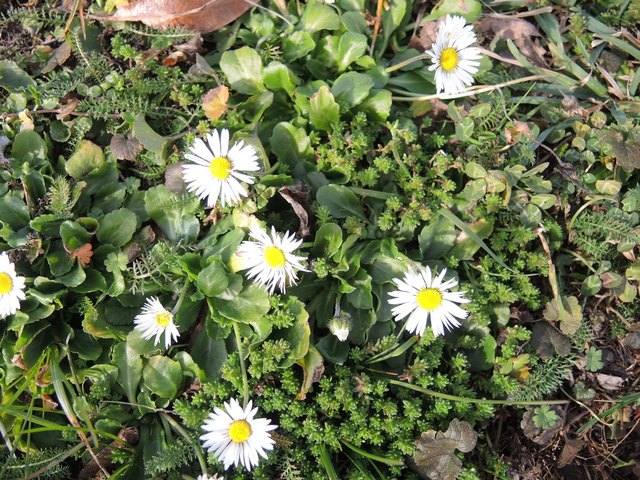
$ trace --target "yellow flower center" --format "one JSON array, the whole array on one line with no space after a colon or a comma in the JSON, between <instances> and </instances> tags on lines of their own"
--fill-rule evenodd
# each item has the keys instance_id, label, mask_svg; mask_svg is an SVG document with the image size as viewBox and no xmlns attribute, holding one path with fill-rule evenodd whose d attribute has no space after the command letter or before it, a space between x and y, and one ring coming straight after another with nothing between
<instances>
[{"instance_id":1,"label":"yellow flower center","mask_svg":"<svg viewBox=\"0 0 640 480\"><path fill-rule=\"evenodd\" d=\"M453 48L447 48L442 51L439 59L441 68L446 72L450 72L454 70L457 66L459 62L459 57L457 51Z\"/></svg>"},{"instance_id":2,"label":"yellow flower center","mask_svg":"<svg viewBox=\"0 0 640 480\"><path fill-rule=\"evenodd\" d=\"M12 279L10 275L6 273L0 273L0 295L3 295L8 293L12 291L13 287L13 284Z\"/></svg>"},{"instance_id":3,"label":"yellow flower center","mask_svg":"<svg viewBox=\"0 0 640 480\"><path fill-rule=\"evenodd\" d=\"M435 309L441 305L443 297L440 291L436 289L432 288L427 288L419 291L417 295L417 302L420 307L426 310L430 311Z\"/></svg>"},{"instance_id":4,"label":"yellow flower center","mask_svg":"<svg viewBox=\"0 0 640 480\"><path fill-rule=\"evenodd\" d=\"M163 312L156 314L155 320L158 326L165 328L171 323L171 315L167 312Z\"/></svg>"},{"instance_id":5,"label":"yellow flower center","mask_svg":"<svg viewBox=\"0 0 640 480\"><path fill-rule=\"evenodd\" d=\"M282 250L274 246L267 246L264 251L264 258L269 267L274 268L278 268L283 267L286 263L286 258Z\"/></svg>"},{"instance_id":6,"label":"yellow flower center","mask_svg":"<svg viewBox=\"0 0 640 480\"><path fill-rule=\"evenodd\" d=\"M249 439L252 433L251 425L245 420L237 420L232 423L229 428L228 432L231 440L237 443L242 443Z\"/></svg>"},{"instance_id":7,"label":"yellow flower center","mask_svg":"<svg viewBox=\"0 0 640 480\"><path fill-rule=\"evenodd\" d=\"M215 157L210 164L210 171L213 176L217 179L221 180L225 180L230 174L231 170L231 162L227 158L223 157Z\"/></svg>"}]
</instances>

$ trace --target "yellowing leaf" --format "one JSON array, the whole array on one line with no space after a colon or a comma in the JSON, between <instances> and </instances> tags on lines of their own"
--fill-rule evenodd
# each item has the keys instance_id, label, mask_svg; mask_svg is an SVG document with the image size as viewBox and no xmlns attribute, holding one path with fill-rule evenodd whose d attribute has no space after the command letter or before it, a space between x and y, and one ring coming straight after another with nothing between
<instances>
[{"instance_id":1,"label":"yellowing leaf","mask_svg":"<svg viewBox=\"0 0 640 480\"><path fill-rule=\"evenodd\" d=\"M207 117L212 120L218 120L228 109L227 103L229 98L229 88L223 85L221 85L204 94L201 99L202 100L203 108Z\"/></svg>"}]
</instances>

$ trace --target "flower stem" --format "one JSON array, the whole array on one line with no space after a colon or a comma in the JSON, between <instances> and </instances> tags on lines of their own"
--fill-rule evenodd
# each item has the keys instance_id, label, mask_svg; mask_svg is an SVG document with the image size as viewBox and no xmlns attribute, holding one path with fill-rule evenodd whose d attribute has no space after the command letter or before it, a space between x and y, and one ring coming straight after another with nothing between
<instances>
[{"instance_id":1,"label":"flower stem","mask_svg":"<svg viewBox=\"0 0 640 480\"><path fill-rule=\"evenodd\" d=\"M187 280L182 288L178 299L171 313L175 316L176 314L179 310L182 304L187 292L189 284L190 284L190 280L187 279Z\"/></svg>"},{"instance_id":2,"label":"flower stem","mask_svg":"<svg viewBox=\"0 0 640 480\"><path fill-rule=\"evenodd\" d=\"M566 404L571 403L567 400L544 400L528 401L504 400L482 399L463 397L443 393L428 389L412 384L396 380L390 379L387 381L392 384L413 390L435 397L458 402L494 405L512 405L519 406L542 405L553 405Z\"/></svg>"},{"instance_id":3,"label":"flower stem","mask_svg":"<svg viewBox=\"0 0 640 480\"><path fill-rule=\"evenodd\" d=\"M243 388L243 397L244 401L243 406L246 407L248 403L249 399L249 388L247 372L244 357L243 358L242 341L237 321L233 325L239 357L240 362L240 366L242 374Z\"/></svg>"},{"instance_id":4,"label":"flower stem","mask_svg":"<svg viewBox=\"0 0 640 480\"><path fill-rule=\"evenodd\" d=\"M390 73L405 67L417 61L420 61L429 58L429 55L425 52L400 62L400 63L390 66L385 69L386 73Z\"/></svg>"}]
</instances>

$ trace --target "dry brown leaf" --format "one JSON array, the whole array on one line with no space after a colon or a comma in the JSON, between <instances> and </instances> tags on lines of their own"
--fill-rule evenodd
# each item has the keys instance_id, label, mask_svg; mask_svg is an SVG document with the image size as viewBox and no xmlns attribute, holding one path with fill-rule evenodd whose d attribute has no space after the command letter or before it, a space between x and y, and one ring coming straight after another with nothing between
<instances>
[{"instance_id":1,"label":"dry brown leaf","mask_svg":"<svg viewBox=\"0 0 640 480\"><path fill-rule=\"evenodd\" d=\"M43 68L41 73L45 74L50 72L60 65L63 65L68 58L70 57L71 53L71 47L69 43L63 42L60 46L53 51L53 53Z\"/></svg>"},{"instance_id":2,"label":"dry brown leaf","mask_svg":"<svg viewBox=\"0 0 640 480\"><path fill-rule=\"evenodd\" d=\"M624 382L624 379L620 377L612 375L598 373L596 376L596 378L601 387L609 391L618 391Z\"/></svg>"},{"instance_id":3,"label":"dry brown leaf","mask_svg":"<svg viewBox=\"0 0 640 480\"><path fill-rule=\"evenodd\" d=\"M70 97L64 106L62 106L59 112L56 116L56 120L63 120L67 116L74 112L79 103L78 99L74 97Z\"/></svg>"},{"instance_id":4,"label":"dry brown leaf","mask_svg":"<svg viewBox=\"0 0 640 480\"><path fill-rule=\"evenodd\" d=\"M116 134L111 138L110 147L111 151L118 160L125 160L134 161L139 153L144 149L138 140L131 135L125 136L121 134Z\"/></svg>"},{"instance_id":5,"label":"dry brown leaf","mask_svg":"<svg viewBox=\"0 0 640 480\"><path fill-rule=\"evenodd\" d=\"M297 185L281 187L278 191L283 198L291 205L300 221L300 226L297 235L302 238L306 237L310 234L309 221L308 206L307 199L309 195L309 190L303 183L295 184Z\"/></svg>"},{"instance_id":6,"label":"dry brown leaf","mask_svg":"<svg viewBox=\"0 0 640 480\"><path fill-rule=\"evenodd\" d=\"M201 99L206 116L212 120L218 120L228 109L227 103L229 98L229 88L223 85L220 85L203 95Z\"/></svg>"},{"instance_id":7,"label":"dry brown leaf","mask_svg":"<svg viewBox=\"0 0 640 480\"><path fill-rule=\"evenodd\" d=\"M139 21L149 26L158 28L175 27L183 27L201 33L207 33L217 30L235 20L256 4L260 0L139 0L126 6L119 8L114 15L101 17L92 17L98 20L124 22Z\"/></svg>"},{"instance_id":8,"label":"dry brown leaf","mask_svg":"<svg viewBox=\"0 0 640 480\"><path fill-rule=\"evenodd\" d=\"M531 138L532 136L530 129L527 123L518 121L513 121L513 126L509 126L505 127L505 138L508 145L514 144L518 142L521 136L523 136L527 138Z\"/></svg>"},{"instance_id":9,"label":"dry brown leaf","mask_svg":"<svg viewBox=\"0 0 640 480\"><path fill-rule=\"evenodd\" d=\"M530 59L536 66L547 66L544 57L546 50L533 40L533 37L541 37L541 35L534 25L525 20L517 18L505 18L505 16L496 17L490 14L482 19L478 24L478 30L485 35L492 31L496 37L492 40L491 49L499 39L505 40L509 39L513 41L523 55Z\"/></svg>"},{"instance_id":10,"label":"dry brown leaf","mask_svg":"<svg viewBox=\"0 0 640 480\"><path fill-rule=\"evenodd\" d=\"M166 67L170 67L174 66L178 63L183 62L189 58L187 54L181 51L174 51L162 60L162 65Z\"/></svg>"},{"instance_id":11,"label":"dry brown leaf","mask_svg":"<svg viewBox=\"0 0 640 480\"><path fill-rule=\"evenodd\" d=\"M561 468L573 462L574 459L583 447L585 443L582 439L578 438L576 439L572 439L566 438L565 444L558 460L558 468Z\"/></svg>"},{"instance_id":12,"label":"dry brown leaf","mask_svg":"<svg viewBox=\"0 0 640 480\"><path fill-rule=\"evenodd\" d=\"M76 249L70 252L72 260L77 259L79 264L83 267L86 267L90 262L93 255L92 246L89 242Z\"/></svg>"}]
</instances>

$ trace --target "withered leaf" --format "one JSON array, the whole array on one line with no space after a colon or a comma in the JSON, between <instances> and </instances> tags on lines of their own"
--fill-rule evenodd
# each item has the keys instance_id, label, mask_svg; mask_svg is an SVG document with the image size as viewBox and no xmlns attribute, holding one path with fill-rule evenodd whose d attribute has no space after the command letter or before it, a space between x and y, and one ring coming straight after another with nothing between
<instances>
[{"instance_id":1,"label":"withered leaf","mask_svg":"<svg viewBox=\"0 0 640 480\"><path fill-rule=\"evenodd\" d=\"M111 151L116 158L120 160L125 160L134 161L139 153L144 149L137 139L129 134L126 138L123 134L117 134L112 137L110 144Z\"/></svg>"},{"instance_id":2,"label":"withered leaf","mask_svg":"<svg viewBox=\"0 0 640 480\"><path fill-rule=\"evenodd\" d=\"M615 158L622 169L628 173L636 169L640 168L640 132L632 131L625 137L622 132L607 130L602 137L602 140L609 146L611 153Z\"/></svg>"},{"instance_id":3,"label":"withered leaf","mask_svg":"<svg viewBox=\"0 0 640 480\"><path fill-rule=\"evenodd\" d=\"M453 418L446 432L431 430L422 433L421 437L416 443L417 448L413 455L416 469L422 478L434 480L454 480L460 472L462 463L455 453L455 449L465 452L470 452L476 446L477 435L469 423Z\"/></svg>"},{"instance_id":4,"label":"withered leaf","mask_svg":"<svg viewBox=\"0 0 640 480\"><path fill-rule=\"evenodd\" d=\"M558 468L561 468L573 462L574 459L583 447L585 443L582 439L578 438L576 439L572 439L566 438L565 444L558 460Z\"/></svg>"},{"instance_id":5,"label":"withered leaf","mask_svg":"<svg viewBox=\"0 0 640 480\"><path fill-rule=\"evenodd\" d=\"M43 74L51 72L56 67L64 64L66 60L70 57L71 53L71 47L69 43L63 42L59 47L55 49L45 65L42 70Z\"/></svg>"},{"instance_id":6,"label":"withered leaf","mask_svg":"<svg viewBox=\"0 0 640 480\"><path fill-rule=\"evenodd\" d=\"M545 306L543 314L545 319L549 321L560 321L560 330L567 335L573 335L580 327L583 319L582 310L578 300L575 296L561 296L553 299Z\"/></svg>"},{"instance_id":7,"label":"withered leaf","mask_svg":"<svg viewBox=\"0 0 640 480\"><path fill-rule=\"evenodd\" d=\"M492 32L496 35L492 41L492 48L498 40L512 40L524 56L531 60L536 66L547 66L543 56L547 51L532 39L535 37L541 37L541 35L534 25L523 19L500 15L490 14L482 19L478 25L478 30L485 34Z\"/></svg>"},{"instance_id":8,"label":"withered leaf","mask_svg":"<svg viewBox=\"0 0 640 480\"><path fill-rule=\"evenodd\" d=\"M553 326L546 322L538 322L533 325L531 339L531 345L542 359L548 359L556 353L561 356L565 356L569 354L571 349L571 342L569 338L561 333Z\"/></svg>"},{"instance_id":9,"label":"withered leaf","mask_svg":"<svg viewBox=\"0 0 640 480\"><path fill-rule=\"evenodd\" d=\"M201 100L202 102L203 108L207 117L212 120L218 120L228 109L227 103L229 98L229 89L224 85L219 85L219 86L211 90L202 96Z\"/></svg>"},{"instance_id":10,"label":"withered leaf","mask_svg":"<svg viewBox=\"0 0 640 480\"><path fill-rule=\"evenodd\" d=\"M83 267L86 267L90 262L93 255L92 246L90 243L86 243L77 249L70 251L72 260L77 259L79 264Z\"/></svg>"},{"instance_id":11,"label":"withered leaf","mask_svg":"<svg viewBox=\"0 0 640 480\"><path fill-rule=\"evenodd\" d=\"M168 166L165 172L165 185L170 192L177 193L181 193L185 191L185 185L183 174L183 167L185 164L185 162L177 162L179 163L172 164Z\"/></svg>"},{"instance_id":12,"label":"withered leaf","mask_svg":"<svg viewBox=\"0 0 640 480\"><path fill-rule=\"evenodd\" d=\"M304 379L300 391L295 398L298 400L304 400L313 383L319 382L325 370L324 362L323 358L315 347L310 346L309 350L303 358L297 361L298 364L302 366L304 373Z\"/></svg>"},{"instance_id":13,"label":"withered leaf","mask_svg":"<svg viewBox=\"0 0 640 480\"><path fill-rule=\"evenodd\" d=\"M60 111L56 115L56 120L62 120L73 112L74 112L79 103L79 99L74 97L70 97L65 105L61 107Z\"/></svg>"},{"instance_id":14,"label":"withered leaf","mask_svg":"<svg viewBox=\"0 0 640 480\"><path fill-rule=\"evenodd\" d=\"M308 188L303 183L299 183L293 186L289 186L281 187L278 191L283 198L291 205L300 221L300 226L297 235L302 238L307 237L310 233L307 199L309 192Z\"/></svg>"},{"instance_id":15,"label":"withered leaf","mask_svg":"<svg viewBox=\"0 0 640 480\"><path fill-rule=\"evenodd\" d=\"M217 30L238 18L260 0L139 0L119 8L114 15L94 18L103 21L139 21L149 26L159 28L172 27L182 27L202 33L207 33Z\"/></svg>"},{"instance_id":16,"label":"withered leaf","mask_svg":"<svg viewBox=\"0 0 640 480\"><path fill-rule=\"evenodd\" d=\"M623 378L617 376L600 373L596 375L596 378L601 387L609 391L618 391L624 382Z\"/></svg>"}]
</instances>

